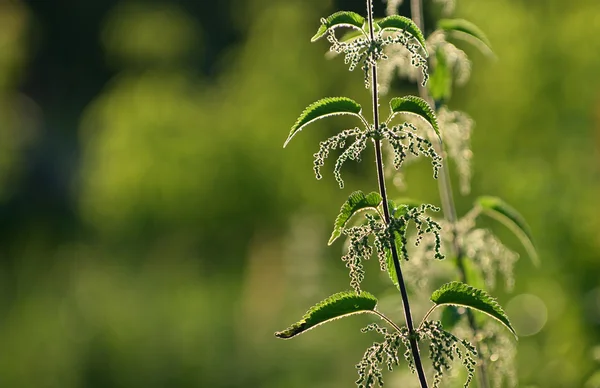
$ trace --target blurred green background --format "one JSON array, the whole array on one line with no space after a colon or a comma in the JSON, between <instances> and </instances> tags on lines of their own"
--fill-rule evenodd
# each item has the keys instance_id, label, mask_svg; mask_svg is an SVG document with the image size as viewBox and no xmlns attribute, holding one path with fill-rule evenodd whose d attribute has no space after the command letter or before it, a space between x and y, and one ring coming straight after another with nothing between
<instances>
[{"instance_id":1,"label":"blurred green background","mask_svg":"<svg viewBox=\"0 0 600 388\"><path fill-rule=\"evenodd\" d=\"M358 333L368 318L360 317L332 324L290 341L277 341L272 334L298 318L311 304L336 291L347 289L347 272L339 258L342 244L326 247L330 227L342 201L351 191L376 189L371 154L344 169L346 188L340 191L328 168L323 181L315 181L311 166L318 142L339 128L340 121L331 120L303 132L284 152L282 144L292 123L307 104L326 95L346 95L369 106L360 71L349 73L341 60L325 60L326 43L309 44L320 17L342 8L364 13L363 1L178 0L148 1L88 0L84 1L0 0L0 387L351 387L357 375L353 366L376 337ZM515 302L513 319L536 326L533 335L523 336L518 343L519 387L600 387L600 2L594 0L555 1L460 0L456 15L470 19L488 32L499 60L493 63L471 50L475 74L468 86L456 91L452 107L466 110L477 122L473 139L474 171L472 197L456 196L460 213L465 213L477 195L497 194L522 212L532 227L543 265L535 269L511 234L497 227L500 238L523 255L516 268L516 289L511 293L495 292L504 306L528 293L539 297L535 315ZM408 172L409 195L440 204L427 162L412 166ZM366 288L378 293L390 292L388 286L368 276ZM398 80L392 93L414 93L414 88ZM385 4L377 4L376 13L383 16Z\"/></svg>"}]
</instances>

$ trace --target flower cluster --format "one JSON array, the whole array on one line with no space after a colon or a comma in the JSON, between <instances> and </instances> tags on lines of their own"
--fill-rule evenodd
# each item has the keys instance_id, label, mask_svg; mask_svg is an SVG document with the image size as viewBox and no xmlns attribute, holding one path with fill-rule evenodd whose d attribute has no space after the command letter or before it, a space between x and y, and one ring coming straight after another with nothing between
<instances>
[{"instance_id":1,"label":"flower cluster","mask_svg":"<svg viewBox=\"0 0 600 388\"><path fill-rule=\"evenodd\" d=\"M381 60L386 60L389 58L384 49L388 46L398 46L403 47L408 56L410 65L421 70L424 86L428 78L428 67L426 58L421 53L420 45L412 42L413 35L404 31L396 31L392 32L381 30L376 33L373 40L362 35L351 34L339 40L332 28L328 33L327 39L331 45L330 50L337 54L344 54L344 63L348 65L351 72L360 64L364 74L364 80L366 89L370 87L370 70L374 64Z\"/></svg>"},{"instance_id":2,"label":"flower cluster","mask_svg":"<svg viewBox=\"0 0 600 388\"><path fill-rule=\"evenodd\" d=\"M444 372L451 369L455 356L460 360L467 370L468 374L464 387L468 387L474 375L477 352L476 348L466 340L460 339L451 333L444 330L440 321L425 321L422 326L417 332L420 338L428 340L430 344L429 348L431 360L435 371L433 387L438 388Z\"/></svg>"},{"instance_id":3,"label":"flower cluster","mask_svg":"<svg viewBox=\"0 0 600 388\"><path fill-rule=\"evenodd\" d=\"M375 322L360 330L364 333L374 331L382 335L385 339L381 342L376 342L366 350L362 359L356 366L358 370L359 378L356 383L359 388L372 388L377 383L381 388L383 385L383 380L381 364L385 363L388 369L392 371L394 366L399 365L399 355L400 347L404 346L406 349L404 356L410 367L414 371L415 367L410 345L408 329L404 327L400 332L396 331L391 333L385 328L380 327Z\"/></svg>"}]
</instances>

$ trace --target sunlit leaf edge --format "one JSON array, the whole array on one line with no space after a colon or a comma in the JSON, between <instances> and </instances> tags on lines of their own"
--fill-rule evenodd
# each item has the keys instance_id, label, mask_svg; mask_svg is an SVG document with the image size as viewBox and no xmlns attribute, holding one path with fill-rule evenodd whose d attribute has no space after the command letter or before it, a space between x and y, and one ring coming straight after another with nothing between
<instances>
[{"instance_id":1,"label":"sunlit leaf edge","mask_svg":"<svg viewBox=\"0 0 600 388\"><path fill-rule=\"evenodd\" d=\"M529 226L522 215L515 209L500 198L492 196L481 196L476 199L476 205L479 206L483 214L495 219L506 226L510 230L514 233L517 238L521 241L532 261L535 265L539 265L539 257L535 248L531 231Z\"/></svg>"},{"instance_id":2,"label":"sunlit leaf edge","mask_svg":"<svg viewBox=\"0 0 600 388\"><path fill-rule=\"evenodd\" d=\"M290 140L307 125L317 120L336 115L352 115L361 118L360 113L362 109L360 104L350 98L344 97L326 97L315 102L306 107L294 124L283 146L286 147Z\"/></svg>"},{"instance_id":3,"label":"sunlit leaf edge","mask_svg":"<svg viewBox=\"0 0 600 388\"><path fill-rule=\"evenodd\" d=\"M348 198L341 207L340 212L336 218L334 225L334 229L328 243L330 245L340 236L344 227L351 218L358 212L370 209L375 210L381 202L381 196L376 192L372 192L366 195L360 190L350 194Z\"/></svg>"},{"instance_id":4,"label":"sunlit leaf edge","mask_svg":"<svg viewBox=\"0 0 600 388\"><path fill-rule=\"evenodd\" d=\"M352 291L344 291L332 295L310 308L301 320L284 330L274 333L277 338L288 339L305 332L317 326L333 320L356 314L367 313L374 313L377 303L377 299L370 293L363 291L359 294Z\"/></svg>"},{"instance_id":5,"label":"sunlit leaf edge","mask_svg":"<svg viewBox=\"0 0 600 388\"><path fill-rule=\"evenodd\" d=\"M467 36L483 45L487 49L481 51L485 54L493 54L493 50L490 41L484 32L475 24L465 19L440 19L437 24L438 28L451 33L459 33L456 36L460 38L462 33Z\"/></svg>"},{"instance_id":6,"label":"sunlit leaf edge","mask_svg":"<svg viewBox=\"0 0 600 388\"><path fill-rule=\"evenodd\" d=\"M509 329L516 337L516 333L510 322L508 317L498 302L485 291L457 281L444 284L431 294L431 300L436 306L451 305L462 306L482 312L496 319Z\"/></svg>"},{"instance_id":7,"label":"sunlit leaf edge","mask_svg":"<svg viewBox=\"0 0 600 388\"><path fill-rule=\"evenodd\" d=\"M377 22L382 31L389 30L402 30L407 32L411 34L418 42L427 56L428 54L425 39L422 32L414 22L409 18L403 16L397 15L391 15L382 19Z\"/></svg>"},{"instance_id":8,"label":"sunlit leaf edge","mask_svg":"<svg viewBox=\"0 0 600 388\"><path fill-rule=\"evenodd\" d=\"M318 40L326 34L328 30L332 28L345 27L355 28L362 31L362 28L365 22L364 17L354 12L348 11L339 11L335 13L324 19L326 23L322 23L317 32L311 39L311 42Z\"/></svg>"},{"instance_id":9,"label":"sunlit leaf edge","mask_svg":"<svg viewBox=\"0 0 600 388\"><path fill-rule=\"evenodd\" d=\"M402 113L417 115L427 121L435 131L438 136L440 136L439 131L439 126L436 115L433 110L425 100L419 97L413 96L406 96L404 97L396 97L391 99L390 102L391 114L388 120L388 122L396 115Z\"/></svg>"}]
</instances>

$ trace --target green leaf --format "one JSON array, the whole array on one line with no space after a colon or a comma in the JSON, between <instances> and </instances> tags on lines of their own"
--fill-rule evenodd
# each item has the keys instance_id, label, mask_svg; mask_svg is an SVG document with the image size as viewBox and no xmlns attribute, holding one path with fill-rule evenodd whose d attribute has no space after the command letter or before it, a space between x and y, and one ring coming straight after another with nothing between
<instances>
[{"instance_id":1,"label":"green leaf","mask_svg":"<svg viewBox=\"0 0 600 388\"><path fill-rule=\"evenodd\" d=\"M389 204L392 215L398 214L401 210L403 215L407 209L413 209L419 207L422 203L412 198L406 197L401 197L394 200L388 200L388 204Z\"/></svg>"},{"instance_id":2,"label":"green leaf","mask_svg":"<svg viewBox=\"0 0 600 388\"><path fill-rule=\"evenodd\" d=\"M427 85L432 98L436 101L445 101L449 99L451 95L453 82L451 69L449 68L446 55L441 47L438 47L436 51L436 64L432 71Z\"/></svg>"},{"instance_id":3,"label":"green leaf","mask_svg":"<svg viewBox=\"0 0 600 388\"><path fill-rule=\"evenodd\" d=\"M439 125L435 113L426 101L416 96L407 96L403 97L399 97L393 98L390 102L391 114L387 121L389 122L398 114L413 114L422 118L428 122L439 136Z\"/></svg>"},{"instance_id":4,"label":"green leaf","mask_svg":"<svg viewBox=\"0 0 600 388\"><path fill-rule=\"evenodd\" d=\"M331 97L318 100L307 107L302 113L293 126L286 141L285 140L284 147L285 147L296 133L302 130L307 125L319 119L336 115L352 115L360 118L361 106L352 99L344 97Z\"/></svg>"},{"instance_id":5,"label":"green leaf","mask_svg":"<svg viewBox=\"0 0 600 388\"><path fill-rule=\"evenodd\" d=\"M341 207L340 212L336 218L333 231L328 243L330 245L340 236L342 231L346 224L357 212L369 209L376 210L377 206L381 203L381 197L377 192L372 192L366 196L362 191L356 191L351 194L346 202Z\"/></svg>"},{"instance_id":6,"label":"green leaf","mask_svg":"<svg viewBox=\"0 0 600 388\"><path fill-rule=\"evenodd\" d=\"M388 206L392 217L399 217L405 214L408 210L419 206L418 202L409 198L399 198L396 200L388 200ZM388 249L386 257L386 264L388 275L393 284L399 289L400 289L391 249ZM394 230L394 242L397 253L401 252L403 244L401 234ZM401 260L400 256L398 260Z\"/></svg>"},{"instance_id":7,"label":"green leaf","mask_svg":"<svg viewBox=\"0 0 600 388\"><path fill-rule=\"evenodd\" d=\"M503 323L516 337L516 333L511 324L506 314L502 308L493 297L483 290L478 289L466 284L455 281L446 284L441 287L432 294L431 299L437 306L451 305L467 307L485 313Z\"/></svg>"},{"instance_id":8,"label":"green leaf","mask_svg":"<svg viewBox=\"0 0 600 388\"><path fill-rule=\"evenodd\" d=\"M480 50L483 46L486 49L481 51L485 54L493 53L490 41L482 30L474 24L464 19L440 19L438 22L438 28L448 32L459 38L466 38L467 41L471 40Z\"/></svg>"},{"instance_id":9,"label":"green leaf","mask_svg":"<svg viewBox=\"0 0 600 388\"><path fill-rule=\"evenodd\" d=\"M393 284L399 289L400 289L392 253L392 251L388 249L386 257L386 264L388 275ZM400 252L402 247L402 243L401 236L396 232L394 232L394 243L396 248L396 252Z\"/></svg>"},{"instance_id":10,"label":"green leaf","mask_svg":"<svg viewBox=\"0 0 600 388\"><path fill-rule=\"evenodd\" d=\"M409 18L397 15L393 15L386 17L376 23L381 27L382 31L389 30L400 30L405 31L409 33L416 39L423 49L426 55L428 55L426 46L426 42L422 32L414 22Z\"/></svg>"},{"instance_id":11,"label":"green leaf","mask_svg":"<svg viewBox=\"0 0 600 388\"><path fill-rule=\"evenodd\" d=\"M341 27L348 27L357 29L361 31L363 26L365 23L365 19L360 15L356 13L347 11L340 11L333 14L326 18L322 19L322 23L316 34L311 38L311 43L319 39L325 35L329 29Z\"/></svg>"},{"instance_id":12,"label":"green leaf","mask_svg":"<svg viewBox=\"0 0 600 388\"><path fill-rule=\"evenodd\" d=\"M476 201L476 205L481 209L482 213L487 215L497 220L502 223L512 231L519 239L524 246L528 254L535 265L539 265L539 259L534 245L531 231L529 226L521 215L513 208L501 199L497 197L489 196L481 196Z\"/></svg>"},{"instance_id":13,"label":"green leaf","mask_svg":"<svg viewBox=\"0 0 600 388\"><path fill-rule=\"evenodd\" d=\"M292 325L288 328L282 331L274 333L277 338L288 339L329 321L360 313L373 313L377 304L377 300L372 294L363 291L359 294L351 291L345 291L333 295L310 308L300 321Z\"/></svg>"}]
</instances>

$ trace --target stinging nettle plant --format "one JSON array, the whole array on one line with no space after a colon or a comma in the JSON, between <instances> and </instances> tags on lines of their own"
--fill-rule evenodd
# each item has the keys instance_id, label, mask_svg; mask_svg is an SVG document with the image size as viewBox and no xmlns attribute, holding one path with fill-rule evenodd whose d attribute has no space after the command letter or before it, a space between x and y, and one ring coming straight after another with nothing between
<instances>
[{"instance_id":1,"label":"stinging nettle plant","mask_svg":"<svg viewBox=\"0 0 600 388\"><path fill-rule=\"evenodd\" d=\"M314 157L314 171L317 179L322 179L321 170L331 150L342 150L334 165L334 176L341 189L344 185L340 169L347 160L360 161L362 153L370 143L374 145L379 192L354 191L342 206L335 222L329 245L344 235L348 241L348 248L342 259L349 271L351 290L337 293L311 307L301 320L275 334L278 338L289 339L327 322L356 314L368 313L380 318L386 326L371 322L362 332L377 332L383 339L367 349L357 367L359 377L356 383L359 387L383 386L383 364L390 371L404 359L410 371L417 376L421 388L428 387L426 367L433 370L433 387L438 387L445 372L451 369L454 360L460 360L467 372L465 387L469 385L477 370L480 387L488 387L485 360L481 354L495 345L490 336L483 336L473 311L482 313L507 328L506 332L517 336L503 309L487 292L468 284L467 263L472 261L474 267L496 256L504 247L490 232L475 228L475 219L483 213L498 219L514 230L534 256L531 233L520 215L497 197L479 197L475 207L463 219L457 220L446 166L442 162L442 155L453 155L463 176L462 191L468 186L468 162L461 151L469 140L451 138L461 136L461 125L470 133L472 124L466 116L449 111L442 103L450 97L454 77L459 76L458 83L466 81L464 59L457 48L446 41L446 34L461 34L490 46L484 34L471 23L458 19L441 19L436 31L426 40L419 25L422 18L413 16L417 22L394 13L380 20L374 20L372 0L367 0L367 18L349 11L341 11L321 19L321 25L312 41L327 37L333 53L342 54L350 70L360 66L364 74L365 87L371 91L373 116L372 123L365 117L361 105L348 97L331 97L318 100L305 109L292 127L284 146L300 131L317 120L338 115L355 116L358 126L343 130L321 143ZM407 160L424 156L431 160L434 178L438 178L445 218L437 220L433 214L440 211L438 207L409 200L391 200L385 183L384 150L389 152L391 164L397 172ZM407 287L413 280L404 278L403 267L414 257L427 262L442 260L448 255L455 261L461 280L447 283L431 293L431 307L417 327L413 318ZM404 318L403 324L398 324L378 309L376 297L360 288L365 275L363 262L376 254L381 268L400 292ZM408 66L418 71L403 69L398 72L419 81L421 96L394 97L389 100L390 113L384 121L380 116L379 66L387 62L393 65L387 67L387 76L399 66ZM463 315L469 319L469 341L450 332L459 322ZM429 319L437 308L444 308L441 321ZM427 345L429 362L425 364L421 349ZM400 2L389 0L388 10L395 10ZM420 12L420 0L413 0L413 12ZM339 39L335 32L341 28L350 30ZM445 9L453 9L451 2L445 1ZM495 271L485 278L495 280ZM452 132L450 124L460 128ZM432 64L434 70L430 77L429 69ZM417 233L409 236L409 229Z\"/></svg>"}]
</instances>

